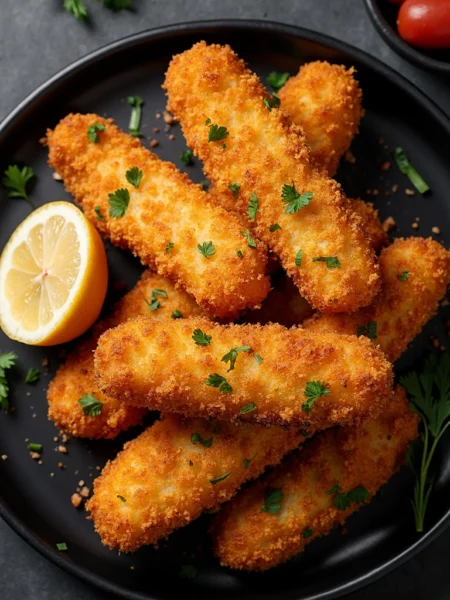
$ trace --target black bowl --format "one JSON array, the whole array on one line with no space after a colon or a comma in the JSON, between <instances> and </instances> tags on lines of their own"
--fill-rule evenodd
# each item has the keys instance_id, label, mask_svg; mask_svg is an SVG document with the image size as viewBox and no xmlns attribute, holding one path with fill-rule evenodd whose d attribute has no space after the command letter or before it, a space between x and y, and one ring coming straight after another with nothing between
<instances>
[{"instance_id":1,"label":"black bowl","mask_svg":"<svg viewBox=\"0 0 450 600\"><path fill-rule=\"evenodd\" d=\"M392 4L387 0L365 0L365 4L368 12L372 20L379 32L391 48L410 62L426 70L433 70L445 73L450 74L450 49L432 50L419 49L412 46L403 40L398 33L396 23L399 7Z\"/></svg>"}]
</instances>

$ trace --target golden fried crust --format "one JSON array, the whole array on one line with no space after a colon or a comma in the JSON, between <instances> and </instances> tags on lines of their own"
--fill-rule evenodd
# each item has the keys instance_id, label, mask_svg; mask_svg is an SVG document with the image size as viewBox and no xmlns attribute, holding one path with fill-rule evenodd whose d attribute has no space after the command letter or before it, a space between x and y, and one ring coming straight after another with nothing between
<instances>
[{"instance_id":1,"label":"golden fried crust","mask_svg":"<svg viewBox=\"0 0 450 600\"><path fill-rule=\"evenodd\" d=\"M348 516L360 508L361 504L354 503L346 510L340 510L333 505L335 494L326 494L337 482L344 494L362 485L373 496L398 469L402 462L407 447L418 435L418 417L409 409L403 388L397 388L392 402L377 419L368 422L360 428L336 428L317 434L303 449L291 455L281 466L248 487L229 503L213 518L211 530L215 552L222 565L238 569L261 571L271 568L287 560L303 550L306 545L315 538L329 533L332 528L343 523ZM267 488L280 488L284 495L279 513L273 514L261 511ZM310 528L312 532L305 540L305 534Z\"/></svg>"},{"instance_id":2,"label":"golden fried crust","mask_svg":"<svg viewBox=\"0 0 450 600\"><path fill-rule=\"evenodd\" d=\"M286 113L278 109L267 110L263 102L267 95L259 79L249 71L228 46L207 45L202 41L188 51L173 58L167 71L165 84L169 99L169 107L180 120L188 144L204 163L206 173L219 191L225 191L230 183L239 183L241 187L236 203L237 210L245 216L251 194L256 194L259 204L255 224L257 234L281 260L283 266L299 288L303 296L314 306L323 312L348 312L369 304L380 287L379 271L374 254L360 228L360 219L354 214L339 185L318 171L312 163L307 145L300 129L291 123ZM299 193L312 192L313 200L295 214L285 214L281 196L282 186L295 184ZM209 127L204 123L208 117L212 124L228 127L229 136L225 139L226 149L222 149L222 142L208 142ZM324 262L313 262L313 257L337 256L342 267L329 269ZM301 248L303 255L301 268L295 265L295 258ZM277 223L283 228L271 233L269 226Z\"/></svg>"},{"instance_id":3,"label":"golden fried crust","mask_svg":"<svg viewBox=\"0 0 450 600\"><path fill-rule=\"evenodd\" d=\"M200 305L214 316L223 318L236 316L243 309L259 305L269 291L269 281L264 274L267 257L264 245L258 242L256 250L248 248L239 222L223 210L207 202L207 195L199 186L192 183L170 163L163 161L142 146L139 140L121 131L112 121L93 114L71 114L61 121L53 131L48 131L49 163L63 178L66 188L82 206L87 216L97 228L115 244L123 248L128 248L141 259L142 263L169 277L194 297ZM121 188L127 188L130 194L130 202L124 216L117 218L110 217L108 195ZM143 171L143 178L137 190L125 178L126 171L135 165ZM88 141L87 128L94 123L104 124L105 131L99 133L99 144ZM215 245L215 254L207 259L199 253L197 246L210 241ZM94 208L99 207L104 220L97 218ZM237 256L237 249L242 249L243 259ZM169 241L174 244L172 249L167 248Z\"/></svg>"},{"instance_id":4,"label":"golden fried crust","mask_svg":"<svg viewBox=\"0 0 450 600\"><path fill-rule=\"evenodd\" d=\"M319 334L329 331L339 333L356 334L358 325L365 326L371 321L375 321L377 325L377 337L374 341L392 363L398 359L407 346L436 312L439 302L444 295L450 280L450 252L434 240L419 238L398 239L381 253L380 262L383 284L383 288L371 306L350 315L316 315L304 323L305 330Z\"/></svg>"},{"instance_id":5,"label":"golden fried crust","mask_svg":"<svg viewBox=\"0 0 450 600\"><path fill-rule=\"evenodd\" d=\"M264 325L219 325L201 318L158 323L149 319L140 318L120 325L101 335L95 355L95 367L98 384L104 392L129 404L199 417L212 417L224 420L253 422L265 425L302 426L305 420L310 422L312 427L322 428L349 422L358 423L376 414L383 408L391 392L392 378L391 366L379 351L365 338L332 334L312 335L299 329L287 329L277 324ZM321 381L332 392L317 399L309 414L303 408L305 387L308 381ZM209 375L217 373L225 376L233 393L223 393L218 388L204 385ZM233 372L227 372L228 364L220 360L233 348L249 346L252 350L239 352ZM197 346L191 337L197 328L213 338L209 346ZM256 410L241 415L240 410L250 403L256 404ZM263 360L260 365L253 354L258 353Z\"/></svg>"},{"instance_id":6,"label":"golden fried crust","mask_svg":"<svg viewBox=\"0 0 450 600\"><path fill-rule=\"evenodd\" d=\"M358 130L363 111L361 106L362 92L358 83L354 76L355 72L353 68L347 69L343 66L318 61L308 63L301 67L297 75L290 78L278 93L282 107L289 115L293 123L302 127L307 141L311 149L311 158L331 176L335 173L341 157L348 149Z\"/></svg>"},{"instance_id":7,"label":"golden fried crust","mask_svg":"<svg viewBox=\"0 0 450 600\"><path fill-rule=\"evenodd\" d=\"M100 438L113 438L122 431L140 422L147 409L127 405L101 392L96 383L94 371L94 359L93 354L100 334L107 329L127 320L142 315L150 316L153 320L166 320L176 310L180 311L184 317L197 316L204 316L204 311L198 307L193 299L184 292L175 289L173 284L164 277L145 271L135 288L117 303L112 317L99 322L95 327L92 336L87 340L82 342L70 353L65 364L61 366L48 388L47 396L49 407L48 415L56 426L77 437ZM85 416L78 401L84 393L92 395L103 403L102 412L97 417ZM159 295L160 308L150 313L148 303L155 288L167 293L167 299Z\"/></svg>"},{"instance_id":8,"label":"golden fried crust","mask_svg":"<svg viewBox=\"0 0 450 600\"><path fill-rule=\"evenodd\" d=\"M235 425L223 422L210 422L199 419L182 419L171 415L148 429L137 438L125 445L124 449L112 462L108 462L101 475L94 483L94 494L87 507L104 544L125 552L133 551L146 544L153 544L175 529L186 525L205 510L214 508L234 495L239 487L247 480L256 477L269 465L277 464L283 455L294 448L304 439L297 430L285 431L277 427L257 428L247 424ZM197 432L205 441L213 439L209 448L198 442L192 443L191 436ZM210 481L228 473L227 477L215 484ZM125 503L117 495L124 496Z\"/></svg>"}]
</instances>

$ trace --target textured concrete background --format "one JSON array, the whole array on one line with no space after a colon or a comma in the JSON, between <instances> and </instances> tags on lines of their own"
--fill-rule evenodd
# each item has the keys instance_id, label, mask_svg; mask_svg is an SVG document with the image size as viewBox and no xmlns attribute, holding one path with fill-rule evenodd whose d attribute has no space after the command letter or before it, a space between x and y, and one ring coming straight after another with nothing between
<instances>
[{"instance_id":1,"label":"textured concrete background","mask_svg":"<svg viewBox=\"0 0 450 600\"><path fill-rule=\"evenodd\" d=\"M84 54L126 35L152 27L191 20L218 18L258 18L302 26L334 36L358 47L383 60L414 82L450 114L450 85L440 76L424 72L407 63L391 51L374 29L365 11L362 0L213 0L134 0L134 11L113 14L91 0L87 0L92 18L90 26L79 23L62 9L63 0L0 0L0 120L38 85L60 69ZM105 600L111 597L93 589L49 563L24 542L0 519L0 600L52 600L56 598L67 600ZM447 600L450 596L450 584L447 573L450 562L450 530L417 557L371 586L349 596L347 600L378 600L382 597L394 600Z\"/></svg>"}]
</instances>

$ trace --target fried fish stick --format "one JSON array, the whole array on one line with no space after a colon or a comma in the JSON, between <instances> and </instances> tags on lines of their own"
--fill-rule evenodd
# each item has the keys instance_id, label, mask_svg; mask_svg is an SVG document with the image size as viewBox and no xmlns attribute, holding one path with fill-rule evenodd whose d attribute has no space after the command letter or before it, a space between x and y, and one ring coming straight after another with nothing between
<instances>
[{"instance_id":1,"label":"fried fish stick","mask_svg":"<svg viewBox=\"0 0 450 600\"><path fill-rule=\"evenodd\" d=\"M101 392L96 383L94 369L94 352L100 335L107 329L127 320L142 315L148 316L155 321L169 319L177 310L182 317L205 316L204 312L187 293L174 288L173 284L165 278L146 270L136 286L123 298L118 303L112 317L99 322L95 327L90 338L82 342L71 352L66 361L58 370L48 389L47 396L49 407L48 415L55 425L76 437L99 438L114 438L122 431L139 423L148 411L144 408L129 406ZM85 415L78 401L85 394L91 395L103 404L101 412L98 416ZM158 292L155 308L152 312L149 307L154 290Z\"/></svg>"},{"instance_id":2,"label":"fried fish stick","mask_svg":"<svg viewBox=\"0 0 450 600\"><path fill-rule=\"evenodd\" d=\"M351 211L350 203L337 183L318 171L312 163L309 150L301 130L290 122L286 113L276 108L268 109L264 103L268 96L257 76L251 73L228 46L207 45L202 41L188 51L173 58L167 71L165 83L169 100L169 108L179 119L188 144L204 163L206 174L220 192L235 182L241 186L236 201L237 212L255 217L255 232L280 259L283 266L299 288L303 296L316 308L324 312L350 312L369 304L380 287L379 269L374 255L360 227L361 220ZM282 228L275 231L268 229L275 223Z\"/></svg>"},{"instance_id":3,"label":"fried fish stick","mask_svg":"<svg viewBox=\"0 0 450 600\"><path fill-rule=\"evenodd\" d=\"M336 172L340 159L349 148L354 137L358 132L359 125L363 112L361 105L362 91L354 75L355 69L316 60L302 66L297 75L291 77L278 93L282 107L289 115L293 123L302 127L307 141L311 149L311 155L315 162L331 176Z\"/></svg>"},{"instance_id":4,"label":"fried fish stick","mask_svg":"<svg viewBox=\"0 0 450 600\"><path fill-rule=\"evenodd\" d=\"M127 444L115 459L107 463L100 477L94 481L94 494L87 505L96 528L104 544L124 552L133 551L146 544L153 544L173 531L195 519L205 510L214 508L234 495L239 487L246 481L256 477L269 465L277 464L285 453L294 448L304 439L297 429L285 431L277 427L258 428L257 435L252 425L221 422L212 423L201 419L185 419L169 416L163 420L156 423L137 438Z\"/></svg>"},{"instance_id":5,"label":"fried fish stick","mask_svg":"<svg viewBox=\"0 0 450 600\"><path fill-rule=\"evenodd\" d=\"M437 311L439 302L446 293L447 286L450 282L450 252L433 239L413 238L396 239L393 244L383 250L380 256L380 264L383 283L382 289L371 306L352 314L342 315L315 315L303 324L304 328L319 335L328 331L344 334L364 334L373 338L374 344L378 345L392 363L396 361L405 350L410 342L421 330L426 323Z\"/></svg>"},{"instance_id":6,"label":"fried fish stick","mask_svg":"<svg viewBox=\"0 0 450 600\"><path fill-rule=\"evenodd\" d=\"M48 131L49 163L63 178L66 188L82 206L87 216L98 229L116 245L129 249L138 256L143 264L170 278L194 297L199 305L216 317L225 318L234 317L243 309L259 305L269 291L269 282L264 273L267 256L264 245L258 242L255 248L248 248L239 222L223 210L207 202L207 196L200 186L193 184L170 163L163 161L142 146L139 140L121 131L112 121L93 114L71 114L62 120L53 131ZM142 171L142 178L137 187L128 181L126 174L134 166ZM104 127L104 131L98 132L98 144L89 140L87 131L94 123ZM198 247L206 244L208 252L201 253ZM110 196L121 190L118 200ZM118 203L117 214L110 206ZM242 258L236 254L241 249Z\"/></svg>"},{"instance_id":7,"label":"fried fish stick","mask_svg":"<svg viewBox=\"0 0 450 600\"><path fill-rule=\"evenodd\" d=\"M418 417L409 409L404 390L398 387L390 404L376 420L369 421L360 428L335 428L318 434L298 453L294 453L278 468L254 483L221 510L213 519L211 529L215 552L223 565L237 569L264 571L285 561L302 551L313 539L328 533L373 497L402 464L407 447L418 435ZM278 497L272 512L265 512L270 494L276 492ZM350 505L346 506L344 501L350 491Z\"/></svg>"},{"instance_id":8,"label":"fried fish stick","mask_svg":"<svg viewBox=\"0 0 450 600\"><path fill-rule=\"evenodd\" d=\"M264 425L303 426L306 420L314 428L320 429L349 422L358 423L377 414L388 400L392 384L392 367L368 339L332 334L311 334L300 329L287 329L277 324L265 325L221 325L199 318L159 323L141 318L120 325L102 334L95 355L95 369L99 386L106 393L128 404L204 418L211 417L223 420L252 422ZM329 392L317 391L320 382ZM311 394L316 400L307 401Z\"/></svg>"}]
</instances>

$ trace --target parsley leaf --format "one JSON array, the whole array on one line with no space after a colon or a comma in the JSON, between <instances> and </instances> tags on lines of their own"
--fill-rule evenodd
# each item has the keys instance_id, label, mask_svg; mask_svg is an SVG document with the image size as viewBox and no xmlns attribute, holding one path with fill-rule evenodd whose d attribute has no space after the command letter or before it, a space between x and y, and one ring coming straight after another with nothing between
<instances>
[{"instance_id":1,"label":"parsley leaf","mask_svg":"<svg viewBox=\"0 0 450 600\"><path fill-rule=\"evenodd\" d=\"M169 241L165 249L165 253L168 254L170 253L171 249L175 248L174 247L174 243L170 241Z\"/></svg>"},{"instance_id":2,"label":"parsley leaf","mask_svg":"<svg viewBox=\"0 0 450 600\"><path fill-rule=\"evenodd\" d=\"M57 543L56 546L58 550L59 551L67 551L68 549L67 544L63 542L64 543Z\"/></svg>"},{"instance_id":3,"label":"parsley leaf","mask_svg":"<svg viewBox=\"0 0 450 600\"><path fill-rule=\"evenodd\" d=\"M200 329L195 329L193 332L192 338L194 341L196 345L203 346L207 346L211 344L212 336L210 336L205 333Z\"/></svg>"},{"instance_id":4,"label":"parsley leaf","mask_svg":"<svg viewBox=\"0 0 450 600\"><path fill-rule=\"evenodd\" d=\"M283 87L291 75L287 72L283 73L271 72L267 78L267 81L272 88L277 91Z\"/></svg>"},{"instance_id":5,"label":"parsley leaf","mask_svg":"<svg viewBox=\"0 0 450 600\"><path fill-rule=\"evenodd\" d=\"M297 253L295 257L295 266L300 267L302 263L303 250L301 248Z\"/></svg>"},{"instance_id":6,"label":"parsley leaf","mask_svg":"<svg viewBox=\"0 0 450 600\"><path fill-rule=\"evenodd\" d=\"M8 191L8 198L21 198L26 200L34 208L33 204L29 199L26 189L26 185L31 179L35 177L34 171L31 167L25 166L21 169L16 165L11 165L5 170L2 182L4 186Z\"/></svg>"},{"instance_id":7,"label":"parsley leaf","mask_svg":"<svg viewBox=\"0 0 450 600\"><path fill-rule=\"evenodd\" d=\"M290 185L284 184L282 190L281 198L283 202L287 203L284 208L286 214L294 214L299 211L302 207L308 206L313 196L312 192L306 192L302 194L298 193L294 185Z\"/></svg>"},{"instance_id":8,"label":"parsley leaf","mask_svg":"<svg viewBox=\"0 0 450 600\"><path fill-rule=\"evenodd\" d=\"M397 276L398 280L404 282L408 280L411 274L409 271L405 270L403 270L403 271L397 274Z\"/></svg>"},{"instance_id":9,"label":"parsley leaf","mask_svg":"<svg viewBox=\"0 0 450 600\"><path fill-rule=\"evenodd\" d=\"M83 410L83 413L87 416L95 417L100 415L102 411L103 403L91 395L85 394L77 401L81 406Z\"/></svg>"},{"instance_id":10,"label":"parsley leaf","mask_svg":"<svg viewBox=\"0 0 450 600\"><path fill-rule=\"evenodd\" d=\"M234 347L227 353L222 357L221 361L226 363L230 362L230 366L227 372L229 372L235 368L235 363L237 359L239 352L247 352L251 350L251 346L242 346L240 347Z\"/></svg>"},{"instance_id":11,"label":"parsley leaf","mask_svg":"<svg viewBox=\"0 0 450 600\"><path fill-rule=\"evenodd\" d=\"M255 404L252 402L240 408L240 414L246 414L255 411L257 408L256 404Z\"/></svg>"},{"instance_id":12,"label":"parsley leaf","mask_svg":"<svg viewBox=\"0 0 450 600\"><path fill-rule=\"evenodd\" d=\"M97 132L103 132L105 129L105 125L100 123L90 124L87 130L87 136L89 140L90 141L94 143L99 143L100 139L100 138Z\"/></svg>"},{"instance_id":13,"label":"parsley leaf","mask_svg":"<svg viewBox=\"0 0 450 600\"><path fill-rule=\"evenodd\" d=\"M273 95L269 98L264 98L264 104L269 111L271 111L273 107L274 108L278 108L280 105L281 101L279 97L275 95Z\"/></svg>"},{"instance_id":14,"label":"parsley leaf","mask_svg":"<svg viewBox=\"0 0 450 600\"><path fill-rule=\"evenodd\" d=\"M194 566L190 565L182 565L179 575L181 578L188 579L193 579L197 576L198 572L198 571Z\"/></svg>"},{"instance_id":15,"label":"parsley leaf","mask_svg":"<svg viewBox=\"0 0 450 600\"><path fill-rule=\"evenodd\" d=\"M319 398L330 394L332 392L326 386L319 381L309 381L306 385L304 392L305 397L307 398L306 402L302 404L302 409L308 414L309 414L313 404Z\"/></svg>"},{"instance_id":16,"label":"parsley leaf","mask_svg":"<svg viewBox=\"0 0 450 600\"><path fill-rule=\"evenodd\" d=\"M251 462L256 456L256 453L253 457L248 459L246 458L243 459L243 464L245 469L249 469L248 468Z\"/></svg>"},{"instance_id":17,"label":"parsley leaf","mask_svg":"<svg viewBox=\"0 0 450 600\"><path fill-rule=\"evenodd\" d=\"M231 385L227 382L226 378L216 373L212 374L209 374L208 379L203 384L213 387L219 388L219 391L223 393L231 393L232 389Z\"/></svg>"},{"instance_id":18,"label":"parsley leaf","mask_svg":"<svg viewBox=\"0 0 450 600\"><path fill-rule=\"evenodd\" d=\"M94 208L96 215L97 219L101 221L104 221L104 218L101 212L101 209L99 205L98 205Z\"/></svg>"},{"instance_id":19,"label":"parsley leaf","mask_svg":"<svg viewBox=\"0 0 450 600\"><path fill-rule=\"evenodd\" d=\"M233 183L228 185L228 188L231 192L232 190L233 196L236 198L238 196L240 189L241 186L237 183Z\"/></svg>"},{"instance_id":20,"label":"parsley leaf","mask_svg":"<svg viewBox=\"0 0 450 600\"><path fill-rule=\"evenodd\" d=\"M66 11L70 12L74 17L78 19L83 20L87 17L87 8L82 0L64 0L63 7Z\"/></svg>"},{"instance_id":21,"label":"parsley leaf","mask_svg":"<svg viewBox=\"0 0 450 600\"><path fill-rule=\"evenodd\" d=\"M161 307L160 301L158 300L158 296L168 298L168 297L167 293L163 290L157 289L153 289L151 295L151 301L148 301L144 296L144 300L149 307L150 311L153 312Z\"/></svg>"},{"instance_id":22,"label":"parsley leaf","mask_svg":"<svg viewBox=\"0 0 450 600\"><path fill-rule=\"evenodd\" d=\"M257 211L258 209L258 199L256 195L257 194L252 193L249 202L247 210L247 213L250 219L253 221L255 220Z\"/></svg>"},{"instance_id":23,"label":"parsley leaf","mask_svg":"<svg viewBox=\"0 0 450 600\"><path fill-rule=\"evenodd\" d=\"M307 539L312 536L313 532L314 531L310 528L308 527L302 531L302 535L301 533L303 539Z\"/></svg>"},{"instance_id":24,"label":"parsley leaf","mask_svg":"<svg viewBox=\"0 0 450 600\"><path fill-rule=\"evenodd\" d=\"M209 480L211 484L215 485L216 484L228 478L231 472L229 470L228 472L215 478Z\"/></svg>"},{"instance_id":25,"label":"parsley leaf","mask_svg":"<svg viewBox=\"0 0 450 600\"><path fill-rule=\"evenodd\" d=\"M368 322L367 326L361 325L357 325L357 329L356 333L357 337L363 336L367 336L370 339L377 339L377 324L375 321L372 321Z\"/></svg>"},{"instance_id":26,"label":"parsley leaf","mask_svg":"<svg viewBox=\"0 0 450 600\"><path fill-rule=\"evenodd\" d=\"M209 118L205 124L209 127L208 136L208 142L213 142L220 141L228 137L229 133L226 127L215 124L211 124Z\"/></svg>"},{"instance_id":27,"label":"parsley leaf","mask_svg":"<svg viewBox=\"0 0 450 600\"><path fill-rule=\"evenodd\" d=\"M281 503L284 497L284 495L281 488L268 488L265 492L264 499L264 503L262 507L261 506L261 511L266 512L270 514L275 514L281 511Z\"/></svg>"},{"instance_id":28,"label":"parsley leaf","mask_svg":"<svg viewBox=\"0 0 450 600\"><path fill-rule=\"evenodd\" d=\"M337 483L325 493L328 495L330 495L339 492L341 488L340 487L338 483Z\"/></svg>"},{"instance_id":29,"label":"parsley leaf","mask_svg":"<svg viewBox=\"0 0 450 600\"><path fill-rule=\"evenodd\" d=\"M198 442L205 447L211 447L211 446L213 442L214 438L212 437L208 439L204 439L201 435L197 433L193 433L191 436L191 441L194 445Z\"/></svg>"},{"instance_id":30,"label":"parsley leaf","mask_svg":"<svg viewBox=\"0 0 450 600\"><path fill-rule=\"evenodd\" d=\"M331 269L332 268L341 268L341 264L337 256L327 256L329 257L322 256L324 257L316 257L312 258L312 262L325 262L327 267L327 268Z\"/></svg>"},{"instance_id":31,"label":"parsley leaf","mask_svg":"<svg viewBox=\"0 0 450 600\"><path fill-rule=\"evenodd\" d=\"M119 494L117 494L116 497L120 499L123 503L126 503L126 498L123 496Z\"/></svg>"},{"instance_id":32,"label":"parsley leaf","mask_svg":"<svg viewBox=\"0 0 450 600\"><path fill-rule=\"evenodd\" d=\"M197 248L200 253L201 254L206 258L208 258L213 255L215 254L215 247L212 241L208 241L210 242L203 242L203 244L198 244Z\"/></svg>"},{"instance_id":33,"label":"parsley leaf","mask_svg":"<svg viewBox=\"0 0 450 600\"><path fill-rule=\"evenodd\" d=\"M207 190L209 186L209 182L206 180L202 180L200 183L201 186L203 190Z\"/></svg>"},{"instance_id":34,"label":"parsley leaf","mask_svg":"<svg viewBox=\"0 0 450 600\"><path fill-rule=\"evenodd\" d=\"M187 150L182 152L180 156L180 159L182 163L186 166L192 165L193 163L193 153L191 149L187 149Z\"/></svg>"},{"instance_id":35,"label":"parsley leaf","mask_svg":"<svg viewBox=\"0 0 450 600\"><path fill-rule=\"evenodd\" d=\"M181 312L177 309L171 314L171 318L175 319L179 319L184 317L183 316Z\"/></svg>"},{"instance_id":36,"label":"parsley leaf","mask_svg":"<svg viewBox=\"0 0 450 600\"><path fill-rule=\"evenodd\" d=\"M34 383L38 381L40 377L40 372L38 369L34 368L30 368L27 373L25 379L25 383L30 383L28 384Z\"/></svg>"},{"instance_id":37,"label":"parsley leaf","mask_svg":"<svg viewBox=\"0 0 450 600\"><path fill-rule=\"evenodd\" d=\"M258 364L261 364L263 361L263 359L259 354L255 353L254 356L255 359Z\"/></svg>"},{"instance_id":38,"label":"parsley leaf","mask_svg":"<svg viewBox=\"0 0 450 600\"><path fill-rule=\"evenodd\" d=\"M140 131L140 126L142 115L142 107L144 103L143 99L139 96L127 96L127 102L130 107L131 105L131 113L128 130L131 136L138 137L143 137L143 135Z\"/></svg>"},{"instance_id":39,"label":"parsley leaf","mask_svg":"<svg viewBox=\"0 0 450 600\"><path fill-rule=\"evenodd\" d=\"M269 230L270 232L274 232L278 230L282 229L280 225L277 223L276 223L269 226Z\"/></svg>"},{"instance_id":40,"label":"parsley leaf","mask_svg":"<svg viewBox=\"0 0 450 600\"><path fill-rule=\"evenodd\" d=\"M137 189L138 188L143 177L143 171L138 168L137 166L130 168L126 173L126 177L127 181Z\"/></svg>"},{"instance_id":41,"label":"parsley leaf","mask_svg":"<svg viewBox=\"0 0 450 600\"><path fill-rule=\"evenodd\" d=\"M246 236L248 247L249 247L253 249L256 249L256 242L252 236L249 230L242 230L241 233L245 238Z\"/></svg>"},{"instance_id":42,"label":"parsley leaf","mask_svg":"<svg viewBox=\"0 0 450 600\"><path fill-rule=\"evenodd\" d=\"M371 496L365 487L361 485L348 492L344 493L340 492L340 486L338 485L331 489L335 490L336 494L333 500L333 505L340 510L344 510L350 507L352 503L361 504L364 502Z\"/></svg>"},{"instance_id":43,"label":"parsley leaf","mask_svg":"<svg viewBox=\"0 0 450 600\"><path fill-rule=\"evenodd\" d=\"M0 353L0 409L7 411L9 408L8 396L9 392L9 385L6 377L6 373L10 368L14 366L17 359L17 355L11 351L6 353Z\"/></svg>"},{"instance_id":44,"label":"parsley leaf","mask_svg":"<svg viewBox=\"0 0 450 600\"><path fill-rule=\"evenodd\" d=\"M408 177L410 181L417 190L422 194L423 194L431 189L428 184L412 165L409 161L405 152L402 147L398 147L393 150L394 159L397 165L401 172Z\"/></svg>"},{"instance_id":45,"label":"parsley leaf","mask_svg":"<svg viewBox=\"0 0 450 600\"><path fill-rule=\"evenodd\" d=\"M238 257L242 259L244 256L241 250L237 250L236 252Z\"/></svg>"},{"instance_id":46,"label":"parsley leaf","mask_svg":"<svg viewBox=\"0 0 450 600\"><path fill-rule=\"evenodd\" d=\"M123 217L128 207L130 200L130 195L127 189L121 188L123 189L117 189L114 193L110 193L108 196L109 200L108 200L110 208L109 213L111 217L116 218Z\"/></svg>"}]
</instances>

